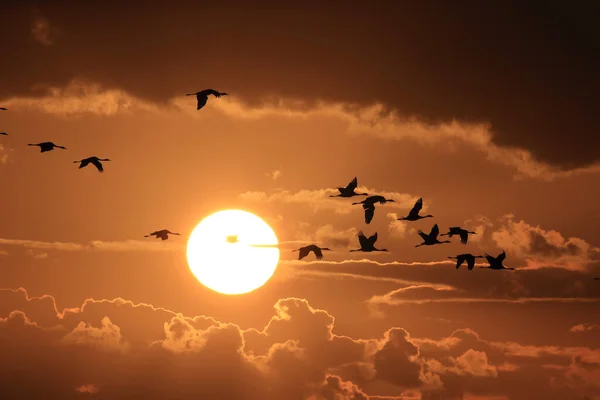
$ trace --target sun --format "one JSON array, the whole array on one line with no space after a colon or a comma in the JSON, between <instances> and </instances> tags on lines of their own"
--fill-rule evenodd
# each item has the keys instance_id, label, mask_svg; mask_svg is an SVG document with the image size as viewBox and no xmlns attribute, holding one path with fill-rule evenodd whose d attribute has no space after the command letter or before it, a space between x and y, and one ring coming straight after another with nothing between
<instances>
[{"instance_id":1,"label":"sun","mask_svg":"<svg viewBox=\"0 0 600 400\"><path fill-rule=\"evenodd\" d=\"M189 267L197 279L205 286L217 292L225 294L241 294L249 292L261 287L268 281L275 272L279 259L278 239L270 226L258 216L242 210L224 210L212 214L201 221L190 235L187 246L187 256Z\"/></svg>"}]
</instances>

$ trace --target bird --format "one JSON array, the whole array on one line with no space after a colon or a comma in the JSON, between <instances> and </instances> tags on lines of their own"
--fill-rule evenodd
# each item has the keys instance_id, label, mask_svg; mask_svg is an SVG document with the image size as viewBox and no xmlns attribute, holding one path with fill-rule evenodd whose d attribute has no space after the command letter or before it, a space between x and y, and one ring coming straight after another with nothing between
<instances>
[{"instance_id":1,"label":"bird","mask_svg":"<svg viewBox=\"0 0 600 400\"><path fill-rule=\"evenodd\" d=\"M448 233L442 234L439 236L443 236L447 235L450 239L453 235L459 235L461 240L462 245L463 244L467 244L469 234L476 234L476 232L472 232L465 229L463 229L459 227L450 227Z\"/></svg>"},{"instance_id":2,"label":"bird","mask_svg":"<svg viewBox=\"0 0 600 400\"><path fill-rule=\"evenodd\" d=\"M480 256L475 256L469 253L465 253L467 254L460 254L454 257L452 256L447 258L452 259L456 259L457 261L456 265L456 269L460 269L459 268L466 260L468 270L472 270L474 267L476 258L485 258L484 256L478 255Z\"/></svg>"},{"instance_id":3,"label":"bird","mask_svg":"<svg viewBox=\"0 0 600 400\"><path fill-rule=\"evenodd\" d=\"M238 242L238 235L230 235L226 237L227 242L231 243L235 243Z\"/></svg>"},{"instance_id":4,"label":"bird","mask_svg":"<svg viewBox=\"0 0 600 400\"><path fill-rule=\"evenodd\" d=\"M366 224L370 223L374 216L375 206L376 203L384 204L387 202L396 202L392 199L386 199L384 196L377 195L367 197L364 201L352 203L353 205L362 204L365 214L365 220Z\"/></svg>"},{"instance_id":5,"label":"bird","mask_svg":"<svg viewBox=\"0 0 600 400\"><path fill-rule=\"evenodd\" d=\"M160 238L163 240L167 240L169 234L174 235L180 235L180 233L172 232L166 229L161 229L163 230L156 231L144 236L145 237L157 236L156 237L156 238Z\"/></svg>"},{"instance_id":6,"label":"bird","mask_svg":"<svg viewBox=\"0 0 600 400\"><path fill-rule=\"evenodd\" d=\"M52 142L40 142L42 143L32 144L28 144L28 146L39 146L40 148L40 152L47 152L52 150L55 148L65 149L66 150L67 148L63 146L56 145Z\"/></svg>"},{"instance_id":7,"label":"bird","mask_svg":"<svg viewBox=\"0 0 600 400\"><path fill-rule=\"evenodd\" d=\"M420 219L431 217L434 217L431 215L425 215L423 216L419 215L420 210L421 210L423 205L423 201L420 197L415 203L415 204L406 217L401 217L396 219L399 220L416 221Z\"/></svg>"},{"instance_id":8,"label":"bird","mask_svg":"<svg viewBox=\"0 0 600 400\"><path fill-rule=\"evenodd\" d=\"M439 228L437 224L434 224L429 234L425 234L422 230L418 230L418 234L423 238L424 242L415 246L416 247L418 247L424 245L432 245L446 243L452 243L449 241L438 241L437 237L439 233Z\"/></svg>"},{"instance_id":9,"label":"bird","mask_svg":"<svg viewBox=\"0 0 600 400\"><path fill-rule=\"evenodd\" d=\"M314 244L311 244L292 251L293 252L299 251L298 260L304 259L302 258L306 257L311 251L315 254L317 260L321 260L323 257L322 251L330 251L332 250L326 247L322 248Z\"/></svg>"},{"instance_id":10,"label":"bird","mask_svg":"<svg viewBox=\"0 0 600 400\"><path fill-rule=\"evenodd\" d=\"M340 192L339 193L338 195L331 195L328 197L342 197L347 198L355 196L366 196L369 194L367 193L356 193L355 190L356 189L358 184L357 181L357 177L353 177L355 178L345 187L339 187L336 189Z\"/></svg>"},{"instance_id":11,"label":"bird","mask_svg":"<svg viewBox=\"0 0 600 400\"><path fill-rule=\"evenodd\" d=\"M101 159L95 156L92 156L78 161L74 161L74 163L80 163L79 169L86 167L88 164L92 163L97 168L99 172L103 172L103 167L101 161L112 161L109 159Z\"/></svg>"},{"instance_id":12,"label":"bird","mask_svg":"<svg viewBox=\"0 0 600 400\"><path fill-rule=\"evenodd\" d=\"M0 110L4 111L8 111L8 109L3 107L0 107Z\"/></svg>"},{"instance_id":13,"label":"bird","mask_svg":"<svg viewBox=\"0 0 600 400\"><path fill-rule=\"evenodd\" d=\"M5 132L0 132L0 135L4 135L7 136L9 135Z\"/></svg>"},{"instance_id":14,"label":"bird","mask_svg":"<svg viewBox=\"0 0 600 400\"><path fill-rule=\"evenodd\" d=\"M378 249L373 246L377 240L378 236L377 232L368 238L364 234L361 230L358 233L359 242L361 247L360 249L348 250L351 252L361 251L364 252L371 252L376 251L387 252L387 249Z\"/></svg>"},{"instance_id":15,"label":"bird","mask_svg":"<svg viewBox=\"0 0 600 400\"><path fill-rule=\"evenodd\" d=\"M195 95L197 99L197 110L199 110L205 106L207 102L208 98L209 95L213 95L218 98L222 96L225 96L229 94L224 92L219 92L215 90L211 89L205 89L205 90L198 92L194 93L186 94L186 96L191 96Z\"/></svg>"},{"instance_id":16,"label":"bird","mask_svg":"<svg viewBox=\"0 0 600 400\"><path fill-rule=\"evenodd\" d=\"M494 257L486 253L485 252L485 257L490 266L486 267L481 267L479 268L484 268L498 270L506 269L509 270L514 270L514 268L508 268L503 265L503 262L506 257L506 254L504 250L496 257Z\"/></svg>"}]
</instances>

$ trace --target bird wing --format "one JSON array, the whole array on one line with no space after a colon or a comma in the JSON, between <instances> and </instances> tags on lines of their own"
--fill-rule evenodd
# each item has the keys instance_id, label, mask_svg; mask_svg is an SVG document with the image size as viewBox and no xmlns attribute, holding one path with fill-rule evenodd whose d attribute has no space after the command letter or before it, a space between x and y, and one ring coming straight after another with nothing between
<instances>
[{"instance_id":1,"label":"bird wing","mask_svg":"<svg viewBox=\"0 0 600 400\"><path fill-rule=\"evenodd\" d=\"M208 98L206 95L203 95L199 94L195 97L197 97L197 110L201 109L202 108L206 105Z\"/></svg>"},{"instance_id":2,"label":"bird wing","mask_svg":"<svg viewBox=\"0 0 600 400\"><path fill-rule=\"evenodd\" d=\"M437 224L434 224L429 235L432 239L436 239L439 234L439 228Z\"/></svg>"},{"instance_id":3,"label":"bird wing","mask_svg":"<svg viewBox=\"0 0 600 400\"><path fill-rule=\"evenodd\" d=\"M419 236L420 235L423 239L425 241L427 241L429 238L429 236L423 232L423 231L419 229L417 232Z\"/></svg>"},{"instance_id":4,"label":"bird wing","mask_svg":"<svg viewBox=\"0 0 600 400\"><path fill-rule=\"evenodd\" d=\"M372 246L374 245L378 238L378 236L377 231L375 234L368 238L369 241Z\"/></svg>"},{"instance_id":5,"label":"bird wing","mask_svg":"<svg viewBox=\"0 0 600 400\"><path fill-rule=\"evenodd\" d=\"M81 160L80 163L79 169L86 167L90 162L88 159L83 159L85 160Z\"/></svg>"},{"instance_id":6,"label":"bird wing","mask_svg":"<svg viewBox=\"0 0 600 400\"><path fill-rule=\"evenodd\" d=\"M353 177L355 178L351 181L349 183L346 187L346 190L350 191L354 191L357 187L357 177Z\"/></svg>"},{"instance_id":7,"label":"bird wing","mask_svg":"<svg viewBox=\"0 0 600 400\"><path fill-rule=\"evenodd\" d=\"M359 242L361 246L361 248L365 248L368 247L369 243L370 243L362 231L359 231L358 234Z\"/></svg>"},{"instance_id":8,"label":"bird wing","mask_svg":"<svg viewBox=\"0 0 600 400\"><path fill-rule=\"evenodd\" d=\"M312 250L313 251L315 255L317 260L321 260L323 257L323 256L322 252L320 248L316 246L314 246Z\"/></svg>"},{"instance_id":9,"label":"bird wing","mask_svg":"<svg viewBox=\"0 0 600 400\"><path fill-rule=\"evenodd\" d=\"M472 270L474 268L475 262L475 258L471 256L467 258L467 264L468 270Z\"/></svg>"},{"instance_id":10,"label":"bird wing","mask_svg":"<svg viewBox=\"0 0 600 400\"><path fill-rule=\"evenodd\" d=\"M463 244L467 244L468 238L468 232L465 230L461 230L460 235L461 243Z\"/></svg>"},{"instance_id":11,"label":"bird wing","mask_svg":"<svg viewBox=\"0 0 600 400\"><path fill-rule=\"evenodd\" d=\"M103 172L103 167L100 161L95 159L90 161L98 170L99 172Z\"/></svg>"},{"instance_id":12,"label":"bird wing","mask_svg":"<svg viewBox=\"0 0 600 400\"><path fill-rule=\"evenodd\" d=\"M503 252L496 257L496 260L500 263L502 263L505 258L506 258L506 254L504 250Z\"/></svg>"},{"instance_id":13,"label":"bird wing","mask_svg":"<svg viewBox=\"0 0 600 400\"><path fill-rule=\"evenodd\" d=\"M307 245L306 247L302 247L299 249L299 253L298 260L300 260L308 255L310 251Z\"/></svg>"},{"instance_id":14,"label":"bird wing","mask_svg":"<svg viewBox=\"0 0 600 400\"><path fill-rule=\"evenodd\" d=\"M423 206L423 202L422 198L419 198L415 203L415 204L409 213L409 216L414 216L418 215Z\"/></svg>"},{"instance_id":15,"label":"bird wing","mask_svg":"<svg viewBox=\"0 0 600 400\"><path fill-rule=\"evenodd\" d=\"M459 268L463 263L465 260L465 258L463 257L458 256L457 259L456 269L460 269Z\"/></svg>"},{"instance_id":16,"label":"bird wing","mask_svg":"<svg viewBox=\"0 0 600 400\"><path fill-rule=\"evenodd\" d=\"M373 206L369 207L365 207L364 209L365 215L365 220L366 224L369 224L372 220L374 216L375 207Z\"/></svg>"},{"instance_id":17,"label":"bird wing","mask_svg":"<svg viewBox=\"0 0 600 400\"><path fill-rule=\"evenodd\" d=\"M492 256L486 253L485 252L484 257L485 257L487 261L490 265L491 266L492 264L495 260L496 259Z\"/></svg>"},{"instance_id":18,"label":"bird wing","mask_svg":"<svg viewBox=\"0 0 600 400\"><path fill-rule=\"evenodd\" d=\"M213 95L216 97L220 97L221 95L221 93L213 89L206 89L198 93L198 95L203 94L201 95L206 97L209 95Z\"/></svg>"}]
</instances>

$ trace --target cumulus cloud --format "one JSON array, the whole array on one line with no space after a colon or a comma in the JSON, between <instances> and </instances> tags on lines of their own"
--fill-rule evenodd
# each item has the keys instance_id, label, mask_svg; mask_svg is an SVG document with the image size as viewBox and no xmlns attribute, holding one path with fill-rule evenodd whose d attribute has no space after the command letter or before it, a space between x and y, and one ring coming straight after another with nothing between
<instances>
[{"instance_id":1,"label":"cumulus cloud","mask_svg":"<svg viewBox=\"0 0 600 400\"><path fill-rule=\"evenodd\" d=\"M533 226L522 220L517 221L513 215L509 214L502 217L498 227L490 234L497 246L518 257L525 259L528 268L557 267L580 271L586 270L589 264L593 259L593 254L600 250L582 239L575 237L565 238L560 232L553 230L545 230L539 226Z\"/></svg>"},{"instance_id":2,"label":"cumulus cloud","mask_svg":"<svg viewBox=\"0 0 600 400\"><path fill-rule=\"evenodd\" d=\"M600 330L600 325L596 324L586 323L581 323L583 324L578 324L573 326L568 330L571 332L576 333L587 332L595 330Z\"/></svg>"},{"instance_id":3,"label":"cumulus cloud","mask_svg":"<svg viewBox=\"0 0 600 400\"><path fill-rule=\"evenodd\" d=\"M166 397L173 392L184 398L212 397L238 399L358 399L425 398L430 395L460 398L470 394L474 396L504 396L514 400L529 400L541 396L574 394L599 390L595 383L600 366L598 350L583 347L527 346L512 342L487 342L472 330L462 329L440 339L418 338L399 327L390 328L378 338L368 339L353 338L335 333L335 318L325 310L314 308L305 299L293 298L280 299L274 306L274 315L262 329L247 329L206 316L189 317L163 308L116 299L88 300L80 306L57 311L52 296L29 297L24 289L0 291L0 350L4 356L0 368L0 384L6 396L18 393L29 398L73 398L80 393L95 394L114 399ZM28 381L35 381L37 385L22 385L15 371L26 372ZM377 387L393 388L395 396L378 395ZM524 373L528 375L525 382L518 378ZM70 361L56 364L59 359Z\"/></svg>"}]
</instances>

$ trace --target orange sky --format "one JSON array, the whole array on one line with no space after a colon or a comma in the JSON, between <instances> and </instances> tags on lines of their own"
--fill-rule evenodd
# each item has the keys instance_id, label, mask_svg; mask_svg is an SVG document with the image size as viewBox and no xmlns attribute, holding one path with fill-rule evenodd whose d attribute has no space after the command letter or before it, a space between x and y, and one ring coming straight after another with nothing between
<instances>
[{"instance_id":1,"label":"orange sky","mask_svg":"<svg viewBox=\"0 0 600 400\"><path fill-rule=\"evenodd\" d=\"M191 399L379 399L562 400L600 399L600 281L600 233L594 223L600 179L596 123L589 100L598 83L591 74L598 61L584 51L573 55L594 28L579 20L579 28L569 30L570 18L550 31L555 11L547 7L536 17L527 10L475 7L468 12L437 2L399 7L389 0L359 7L340 2L269 4L183 2L170 6L153 1L136 11L119 9L118 3L6 2L0 8L7 21L0 29L6 59L0 71L0 129L0 186L0 390L2 398ZM200 219L228 207L251 211L271 224L281 243L281 259L274 277L263 287L244 296L223 296L202 286L188 269L185 252L187 238ZM377 207L373 221L366 226L362 209L350 200L327 197L357 175L360 190L397 200ZM507 252L505 265L517 271L457 270L447 256ZM468 242L419 247L418 228L428 232L436 222L442 232L459 225L478 232ZM390 250L387 254L348 253L358 247L357 231L380 235L376 246ZM318 262L312 254L300 262L291 250L309 242L334 249ZM190 92L210 88L231 93L197 110ZM420 196L430 218L415 222L398 222ZM110 159L101 175L91 166L81 170L71 162L93 155ZM142 237L163 227L183 233L164 242ZM42 154L26 144L49 141L69 148Z\"/></svg>"}]
</instances>

